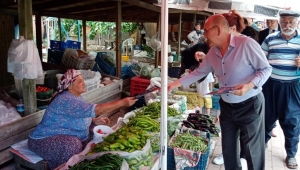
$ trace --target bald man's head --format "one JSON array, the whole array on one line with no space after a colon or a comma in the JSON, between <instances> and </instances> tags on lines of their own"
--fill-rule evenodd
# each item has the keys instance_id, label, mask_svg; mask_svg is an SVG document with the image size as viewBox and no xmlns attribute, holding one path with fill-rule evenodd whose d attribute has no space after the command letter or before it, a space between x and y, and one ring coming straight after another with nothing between
<instances>
[{"instance_id":1,"label":"bald man's head","mask_svg":"<svg viewBox=\"0 0 300 170\"><path fill-rule=\"evenodd\" d=\"M230 34L229 25L226 19L223 15L217 14L219 15L213 15L208 18L205 23L204 28L204 35L207 39L209 41L218 46L219 43L223 41L219 41L226 38L231 35Z\"/></svg>"},{"instance_id":2,"label":"bald man's head","mask_svg":"<svg viewBox=\"0 0 300 170\"><path fill-rule=\"evenodd\" d=\"M223 15L217 14L215 15L213 15L209 17L205 23L206 24L210 25L211 26L217 26L222 27L229 28L229 25L226 19Z\"/></svg>"}]
</instances>

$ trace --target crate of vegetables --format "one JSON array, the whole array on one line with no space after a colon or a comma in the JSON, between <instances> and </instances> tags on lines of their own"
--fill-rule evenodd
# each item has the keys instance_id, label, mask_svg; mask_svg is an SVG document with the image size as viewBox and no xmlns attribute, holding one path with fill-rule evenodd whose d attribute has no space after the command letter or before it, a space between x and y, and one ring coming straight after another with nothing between
<instances>
[{"instance_id":1,"label":"crate of vegetables","mask_svg":"<svg viewBox=\"0 0 300 170\"><path fill-rule=\"evenodd\" d=\"M176 162L180 160L185 159L190 163L189 166L183 166L181 163L182 169L187 170L205 170L207 165L208 159L210 152L210 133L206 133L206 138L204 138L200 136L196 136L192 133L186 132L188 133L178 133L173 136L170 140L169 145L167 149L168 154L167 160L167 164L168 170L176 170L177 166L176 167ZM187 157L189 155L192 157Z\"/></svg>"}]
</instances>

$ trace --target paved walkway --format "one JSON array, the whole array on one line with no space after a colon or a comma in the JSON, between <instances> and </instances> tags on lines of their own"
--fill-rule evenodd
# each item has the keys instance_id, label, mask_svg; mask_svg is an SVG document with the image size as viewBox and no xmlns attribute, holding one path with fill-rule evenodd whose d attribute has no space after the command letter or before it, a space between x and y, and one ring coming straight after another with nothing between
<instances>
[{"instance_id":1,"label":"paved walkway","mask_svg":"<svg viewBox=\"0 0 300 170\"><path fill-rule=\"evenodd\" d=\"M290 170L286 166L284 161L286 156L286 153L284 147L284 136L280 126L278 122L276 127L275 130L277 137L273 138L269 141L267 151L266 149L265 164L265 170ZM225 169L223 165L216 165L212 163L212 160L217 156L222 153L221 138L218 138L214 149L212 152L210 159L208 163L207 170L225 170ZM300 152L297 152L296 158L299 165L300 161Z\"/></svg>"}]
</instances>

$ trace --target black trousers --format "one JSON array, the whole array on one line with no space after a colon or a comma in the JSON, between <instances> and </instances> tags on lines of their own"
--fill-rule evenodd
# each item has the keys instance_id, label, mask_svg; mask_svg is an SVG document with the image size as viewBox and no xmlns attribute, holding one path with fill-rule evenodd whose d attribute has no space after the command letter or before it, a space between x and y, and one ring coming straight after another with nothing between
<instances>
[{"instance_id":1,"label":"black trousers","mask_svg":"<svg viewBox=\"0 0 300 170\"><path fill-rule=\"evenodd\" d=\"M285 140L285 147L286 153L288 157L295 157L298 150L299 137L300 133L300 86L299 81L295 81L287 82L279 81L269 78L263 87L263 92L266 100L265 121L265 141L266 143L270 140L271 136L271 132L277 120L279 120L279 123L284 134Z\"/></svg>"},{"instance_id":2,"label":"black trousers","mask_svg":"<svg viewBox=\"0 0 300 170\"><path fill-rule=\"evenodd\" d=\"M244 101L239 103L228 103L220 99L221 114L220 115L220 122L222 134L222 150L224 159L225 169L228 170L240 170L242 169L240 161L240 142L246 158L248 165L248 170L264 170L265 162L265 134L264 115L265 107L264 102L264 97L262 93L259 94Z\"/></svg>"}]
</instances>

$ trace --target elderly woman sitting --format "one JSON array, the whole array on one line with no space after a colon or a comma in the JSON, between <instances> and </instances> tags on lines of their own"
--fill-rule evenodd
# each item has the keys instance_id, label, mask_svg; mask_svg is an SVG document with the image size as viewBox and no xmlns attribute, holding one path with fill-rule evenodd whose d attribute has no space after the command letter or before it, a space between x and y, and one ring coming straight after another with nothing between
<instances>
[{"instance_id":1,"label":"elderly woman sitting","mask_svg":"<svg viewBox=\"0 0 300 170\"><path fill-rule=\"evenodd\" d=\"M109 112L124 106L132 106L136 101L134 98L130 97L104 104L93 104L85 102L80 95L86 91L84 80L80 72L70 68L62 77L59 82L58 90L51 100L50 104L46 110L42 120L29 136L28 145L31 150L40 156L49 163L50 169L54 169L68 160L72 156L81 152L85 146L92 138L93 134L89 129L92 123L97 125L102 124L109 124L110 120L106 117L95 118L104 113Z\"/></svg>"}]
</instances>

